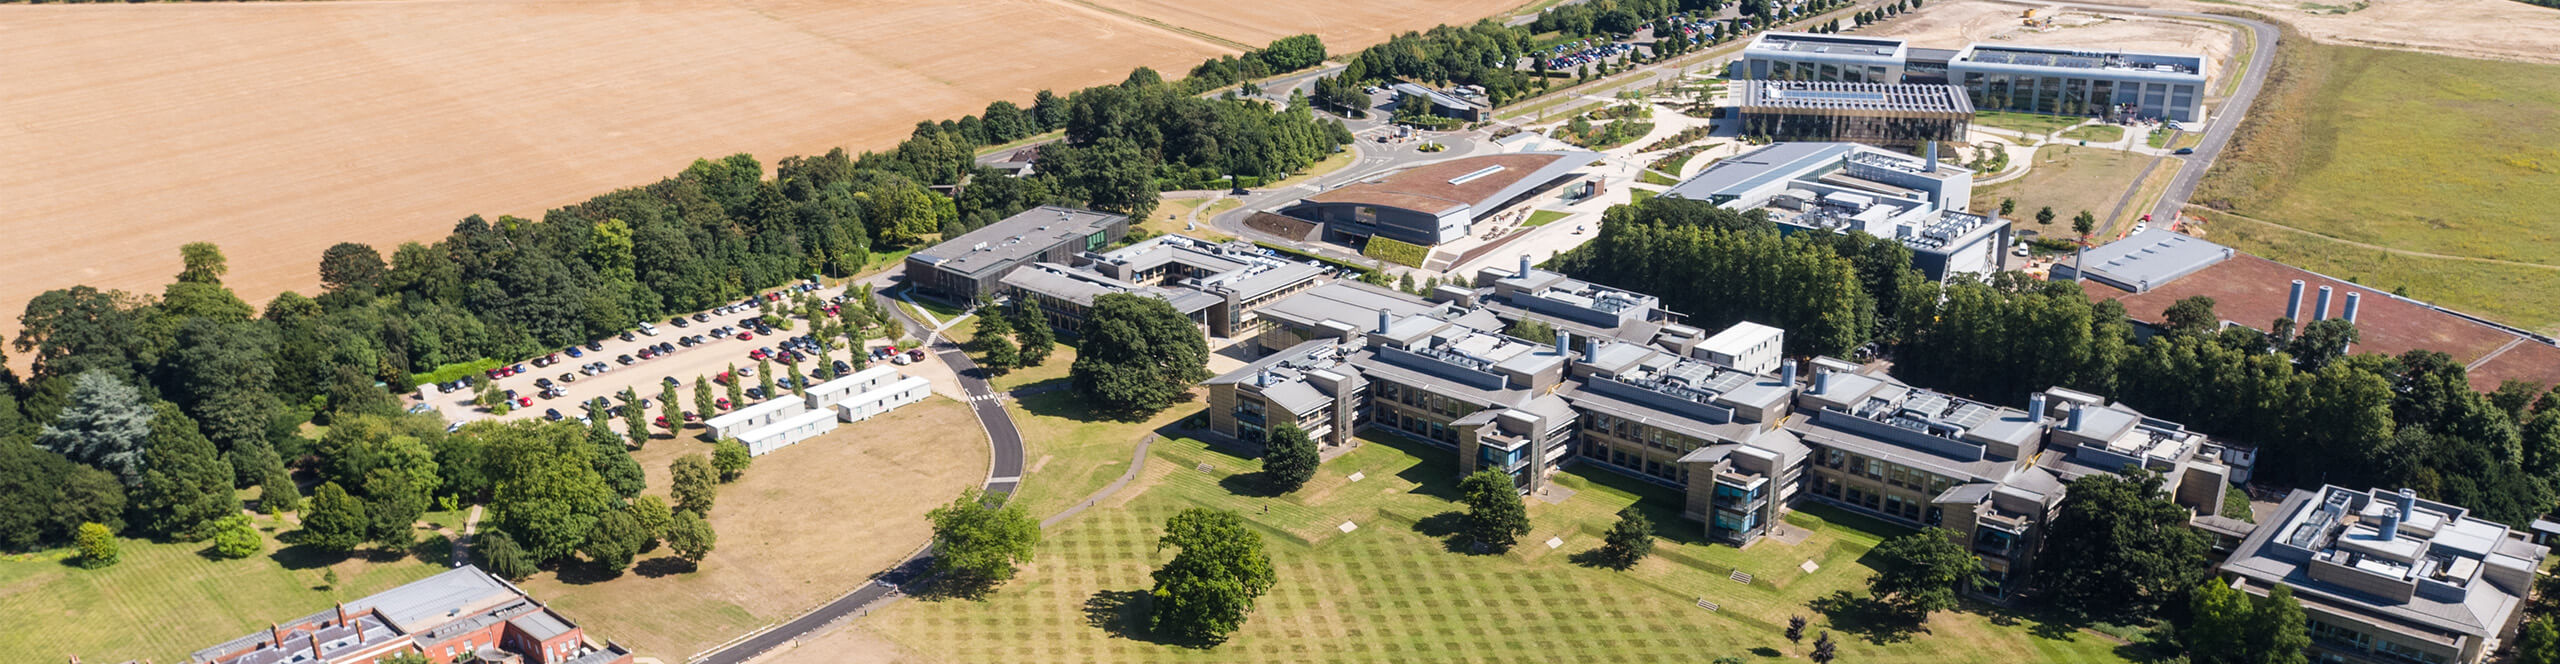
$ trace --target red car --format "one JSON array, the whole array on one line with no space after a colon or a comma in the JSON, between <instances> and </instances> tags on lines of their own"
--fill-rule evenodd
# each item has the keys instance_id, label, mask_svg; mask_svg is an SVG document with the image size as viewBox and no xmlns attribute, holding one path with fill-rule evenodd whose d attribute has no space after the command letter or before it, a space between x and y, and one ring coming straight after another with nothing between
<instances>
[{"instance_id":1,"label":"red car","mask_svg":"<svg viewBox=\"0 0 2560 664\"><path fill-rule=\"evenodd\" d=\"M750 352L747 356L751 359L764 359L768 356L766 350L761 347Z\"/></svg>"},{"instance_id":2,"label":"red car","mask_svg":"<svg viewBox=\"0 0 2560 664\"><path fill-rule=\"evenodd\" d=\"M742 331L737 334L737 338L741 340L751 340L755 338L754 332Z\"/></svg>"},{"instance_id":3,"label":"red car","mask_svg":"<svg viewBox=\"0 0 2560 664\"><path fill-rule=\"evenodd\" d=\"M712 377L713 382L723 385L727 385L732 378L729 372L724 371Z\"/></svg>"},{"instance_id":4,"label":"red car","mask_svg":"<svg viewBox=\"0 0 2560 664\"><path fill-rule=\"evenodd\" d=\"M663 415L654 417L655 425L662 428L668 425L667 419Z\"/></svg>"},{"instance_id":5,"label":"red car","mask_svg":"<svg viewBox=\"0 0 2560 664\"><path fill-rule=\"evenodd\" d=\"M516 399L518 407L530 407L533 403L533 399L530 397L519 397Z\"/></svg>"},{"instance_id":6,"label":"red car","mask_svg":"<svg viewBox=\"0 0 2560 664\"><path fill-rule=\"evenodd\" d=\"M730 410L733 406L731 401L724 397L716 400L715 404L718 409L723 410Z\"/></svg>"}]
</instances>

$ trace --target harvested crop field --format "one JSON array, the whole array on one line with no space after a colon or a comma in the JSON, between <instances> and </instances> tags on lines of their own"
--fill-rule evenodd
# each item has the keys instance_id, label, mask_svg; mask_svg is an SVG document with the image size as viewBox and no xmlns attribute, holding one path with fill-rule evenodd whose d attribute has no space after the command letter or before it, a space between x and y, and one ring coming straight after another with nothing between
<instances>
[{"instance_id":1,"label":"harvested crop field","mask_svg":"<svg viewBox=\"0 0 2560 664\"><path fill-rule=\"evenodd\" d=\"M1076 0L962 0L947 2L773 0L703 3L669 0L392 0L300 3L105 4L10 7L0 30L0 57L14 65L0 87L0 150L14 157L0 174L0 230L17 240L0 262L0 333L35 293L76 283L155 293L177 269L176 248L189 241L216 241L230 257L228 283L255 302L287 289L313 290L319 252L338 241L370 242L387 253L400 241L439 238L466 214L537 216L546 209L673 174L695 158L751 152L769 164L788 155L886 147L907 135L916 121L972 114L998 98L1027 104L1038 89L1065 91L1120 79L1142 64L1175 76L1230 46L1314 29L1338 52L1390 33L1497 12L1497 1L1440 0L1393 11L1344 0L1317 0L1301 13L1263 4L1207 24L1194 12L1161 21ZM1134 8L1180 14L1170 3Z\"/></svg>"},{"instance_id":2,"label":"harvested crop field","mask_svg":"<svg viewBox=\"0 0 2560 664\"><path fill-rule=\"evenodd\" d=\"M2425 52L2463 57L2560 64L2560 10L2511 0L2125 0L2111 3L2201 12L2255 11L2289 25L2319 42Z\"/></svg>"},{"instance_id":3,"label":"harvested crop field","mask_svg":"<svg viewBox=\"0 0 2560 664\"><path fill-rule=\"evenodd\" d=\"M1317 34L1326 44L1330 53L1349 53L1404 32L1422 30L1441 24L1463 25L1525 4L1525 0L1406 0L1395 2L1364 2L1357 0L1320 0L1296 2L1184 2L1172 0L1090 0L1093 5L1128 14L1148 17L1179 28L1208 34L1257 47L1281 37L1305 33Z\"/></svg>"}]
</instances>

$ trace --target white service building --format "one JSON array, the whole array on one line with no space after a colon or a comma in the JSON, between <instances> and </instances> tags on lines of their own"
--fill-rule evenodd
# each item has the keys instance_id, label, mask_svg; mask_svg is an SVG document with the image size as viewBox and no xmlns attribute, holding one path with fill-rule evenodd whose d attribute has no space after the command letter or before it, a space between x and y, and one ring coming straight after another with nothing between
<instances>
[{"instance_id":1,"label":"white service building","mask_svg":"<svg viewBox=\"0 0 2560 664\"><path fill-rule=\"evenodd\" d=\"M930 382L921 377L905 377L894 382L860 394L833 404L836 415L844 422L858 422L889 411L904 405L920 401L931 394Z\"/></svg>"},{"instance_id":2,"label":"white service building","mask_svg":"<svg viewBox=\"0 0 2560 664\"><path fill-rule=\"evenodd\" d=\"M809 387L805 392L809 409L822 409L898 380L900 376L895 366L884 363Z\"/></svg>"},{"instance_id":3,"label":"white service building","mask_svg":"<svg viewBox=\"0 0 2560 664\"><path fill-rule=\"evenodd\" d=\"M836 428L840 422L833 412L821 410L803 412L783 418L769 425L739 433L735 438L747 446L751 456L761 456L774 450L822 435Z\"/></svg>"},{"instance_id":4,"label":"white service building","mask_svg":"<svg viewBox=\"0 0 2560 664\"><path fill-rule=\"evenodd\" d=\"M1743 320L1703 341L1690 350L1692 356L1723 367L1758 375L1776 374L1783 360L1784 331L1779 328Z\"/></svg>"},{"instance_id":5,"label":"white service building","mask_svg":"<svg viewBox=\"0 0 2560 664\"><path fill-rule=\"evenodd\" d=\"M714 439L727 438L741 438L743 432L763 427L809 411L808 402L799 398L775 398L765 402L737 409L732 412L708 419L704 424Z\"/></svg>"}]
</instances>

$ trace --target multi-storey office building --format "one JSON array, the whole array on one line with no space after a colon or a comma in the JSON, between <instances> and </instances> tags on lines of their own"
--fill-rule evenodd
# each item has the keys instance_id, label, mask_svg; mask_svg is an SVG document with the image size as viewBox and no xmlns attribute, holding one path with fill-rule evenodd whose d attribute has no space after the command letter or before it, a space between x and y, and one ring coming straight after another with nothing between
<instances>
[{"instance_id":1,"label":"multi-storey office building","mask_svg":"<svg viewBox=\"0 0 2560 664\"><path fill-rule=\"evenodd\" d=\"M1969 96L1962 89L1949 85L1767 80L1740 83L1736 107L1742 123L1741 134L1781 141L1842 141L1895 146L1917 146L1930 141L1965 141L1975 112Z\"/></svg>"},{"instance_id":2,"label":"multi-storey office building","mask_svg":"<svg viewBox=\"0 0 2560 664\"><path fill-rule=\"evenodd\" d=\"M1734 77L1759 80L1894 84L1951 84L1964 90L1972 109L2123 118L2147 118L2195 122L2203 117L2202 101L2208 87L2203 56L1974 43L1956 51L1911 48L1899 39L1765 32L1748 45L1734 67Z\"/></svg>"},{"instance_id":3,"label":"multi-storey office building","mask_svg":"<svg viewBox=\"0 0 2560 664\"><path fill-rule=\"evenodd\" d=\"M1080 253L1103 248L1126 235L1129 221L1125 216L1054 206L1039 206L910 254L903 263L907 281L916 291L966 304L995 295L1001 279L1014 270L1037 262L1063 262Z\"/></svg>"},{"instance_id":4,"label":"multi-storey office building","mask_svg":"<svg viewBox=\"0 0 2560 664\"><path fill-rule=\"evenodd\" d=\"M2203 118L2202 102L2208 85L2202 56L1985 44L1975 43L1962 50L1948 64L1947 81L1966 89L1976 108L2061 115L2091 115L2105 117L2157 118L2191 123Z\"/></svg>"},{"instance_id":5,"label":"multi-storey office building","mask_svg":"<svg viewBox=\"0 0 2560 664\"><path fill-rule=\"evenodd\" d=\"M1853 36L1784 32L1764 32L1754 37L1735 64L1737 78L1768 80L1848 82L1859 83L1901 83L1905 75L1905 63L1909 49L1903 40Z\"/></svg>"},{"instance_id":6,"label":"multi-storey office building","mask_svg":"<svg viewBox=\"0 0 2560 664\"><path fill-rule=\"evenodd\" d=\"M1086 252L1074 257L1075 264L1039 263L1006 275L1001 283L1006 296L1038 307L1056 327L1071 333L1080 329L1094 298L1108 293L1132 293L1162 298L1214 336L1225 338L1256 334L1267 325L1257 313L1263 306L1321 284L1328 271L1321 266L1279 257L1275 253L1242 241L1220 243L1168 234L1106 252Z\"/></svg>"},{"instance_id":7,"label":"multi-storey office building","mask_svg":"<svg viewBox=\"0 0 2560 664\"><path fill-rule=\"evenodd\" d=\"M2011 223L2003 219L1967 213L1973 181L1973 171L1937 161L1934 142L1921 158L1851 142L1779 142L1720 161L1663 193L1663 197L1707 201L1735 211L1763 210L1782 232L1864 232L1877 237L1895 239L1914 251L1914 265L1934 280L1958 273L1987 274L1998 270L2000 250L2010 242Z\"/></svg>"},{"instance_id":8,"label":"multi-storey office building","mask_svg":"<svg viewBox=\"0 0 2560 664\"><path fill-rule=\"evenodd\" d=\"M2024 411L1922 390L1837 360L1817 359L1810 379L1799 380L1797 363L1776 357L1784 332L1748 322L1709 338L1654 305L1659 301L1530 268L1480 274L1478 288L1444 287L1437 303L1361 286L1334 284L1273 305L1301 322L1277 328L1293 345L1208 383L1211 430L1254 443L1279 421L1293 423L1326 446L1351 446L1358 429L1379 428L1456 450L1461 470L1506 469L1525 492L1542 488L1545 474L1568 462L1596 465L1684 491L1683 515L1703 522L1709 539L1743 545L1766 533L1789 505L1812 499L1915 527L1944 526L1985 559L2001 592L2028 567L2068 480L2084 475L2139 468L2165 475L2172 500L2211 513L2234 473L2226 450L2190 431L2091 395L2058 389L2028 396ZM1548 322L1559 332L1552 344L1513 339L1500 332L1522 316ZM1355 328L1349 320L1362 314L1373 321Z\"/></svg>"},{"instance_id":9,"label":"multi-storey office building","mask_svg":"<svg viewBox=\"0 0 2560 664\"><path fill-rule=\"evenodd\" d=\"M2266 522L2255 529L2220 568L2235 588L2263 597L2278 583L2291 587L2309 622L2313 662L2393 664L2471 664L2483 661L2515 632L2539 568L2550 551L2514 528L2468 515L2463 507L2419 499L2409 489L2362 491L2327 485L2316 491L2293 491Z\"/></svg>"}]
</instances>

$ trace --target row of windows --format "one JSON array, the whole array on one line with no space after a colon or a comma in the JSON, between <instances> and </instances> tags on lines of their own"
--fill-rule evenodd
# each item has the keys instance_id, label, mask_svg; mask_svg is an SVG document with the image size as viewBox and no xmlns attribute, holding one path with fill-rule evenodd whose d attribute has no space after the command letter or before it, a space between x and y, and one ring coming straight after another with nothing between
<instances>
[{"instance_id":1,"label":"row of windows","mask_svg":"<svg viewBox=\"0 0 2560 664\"><path fill-rule=\"evenodd\" d=\"M1891 462L1872 459L1835 448L1816 446L1812 458L1817 465L1842 471L1849 475L1884 481L1888 485L1912 490L1935 496L1956 484L1954 480Z\"/></svg>"},{"instance_id":2,"label":"row of windows","mask_svg":"<svg viewBox=\"0 0 2560 664\"><path fill-rule=\"evenodd\" d=\"M1837 500L1844 504L1863 508L1880 514L1930 526L1940 525L1944 516L1942 508L1926 505L1921 499L1910 499L1839 482L1817 474L1812 477L1809 489L1812 493Z\"/></svg>"},{"instance_id":3,"label":"row of windows","mask_svg":"<svg viewBox=\"0 0 2560 664\"><path fill-rule=\"evenodd\" d=\"M1622 418L1600 413L1586 413L1581 419L1586 430L1608 434L1623 439L1640 443L1648 447L1677 454L1685 454L1707 444L1702 440Z\"/></svg>"},{"instance_id":4,"label":"row of windows","mask_svg":"<svg viewBox=\"0 0 2560 664\"><path fill-rule=\"evenodd\" d=\"M1751 60L1753 78L1773 80L1830 81L1884 83L1897 83L1890 68L1880 65L1845 65L1834 63L1800 62L1769 60Z\"/></svg>"},{"instance_id":5,"label":"row of windows","mask_svg":"<svg viewBox=\"0 0 2560 664\"><path fill-rule=\"evenodd\" d=\"M1458 445L1457 430L1443 423L1407 414L1395 408L1385 408L1376 410L1376 424L1416 437L1450 446Z\"/></svg>"},{"instance_id":6,"label":"row of windows","mask_svg":"<svg viewBox=\"0 0 2560 664\"><path fill-rule=\"evenodd\" d=\"M1429 412L1454 418L1473 412L1478 409L1476 405L1442 395L1388 381L1380 380L1377 384L1376 398L1381 401L1390 401L1415 407Z\"/></svg>"},{"instance_id":7,"label":"row of windows","mask_svg":"<svg viewBox=\"0 0 2560 664\"><path fill-rule=\"evenodd\" d=\"M2449 661L2445 656L2395 642L2375 639L2359 630L2311 618L2308 623L2308 634L2323 647L2360 654L2368 654L2385 660L2408 662L2412 664L2445 664Z\"/></svg>"},{"instance_id":8,"label":"row of windows","mask_svg":"<svg viewBox=\"0 0 2560 664\"><path fill-rule=\"evenodd\" d=\"M2195 105L2197 85L2152 83L2020 74L1966 72L1961 81L1975 106L1986 110L1999 109L2069 115L2092 115L2128 112L2143 116L2183 115Z\"/></svg>"}]
</instances>

